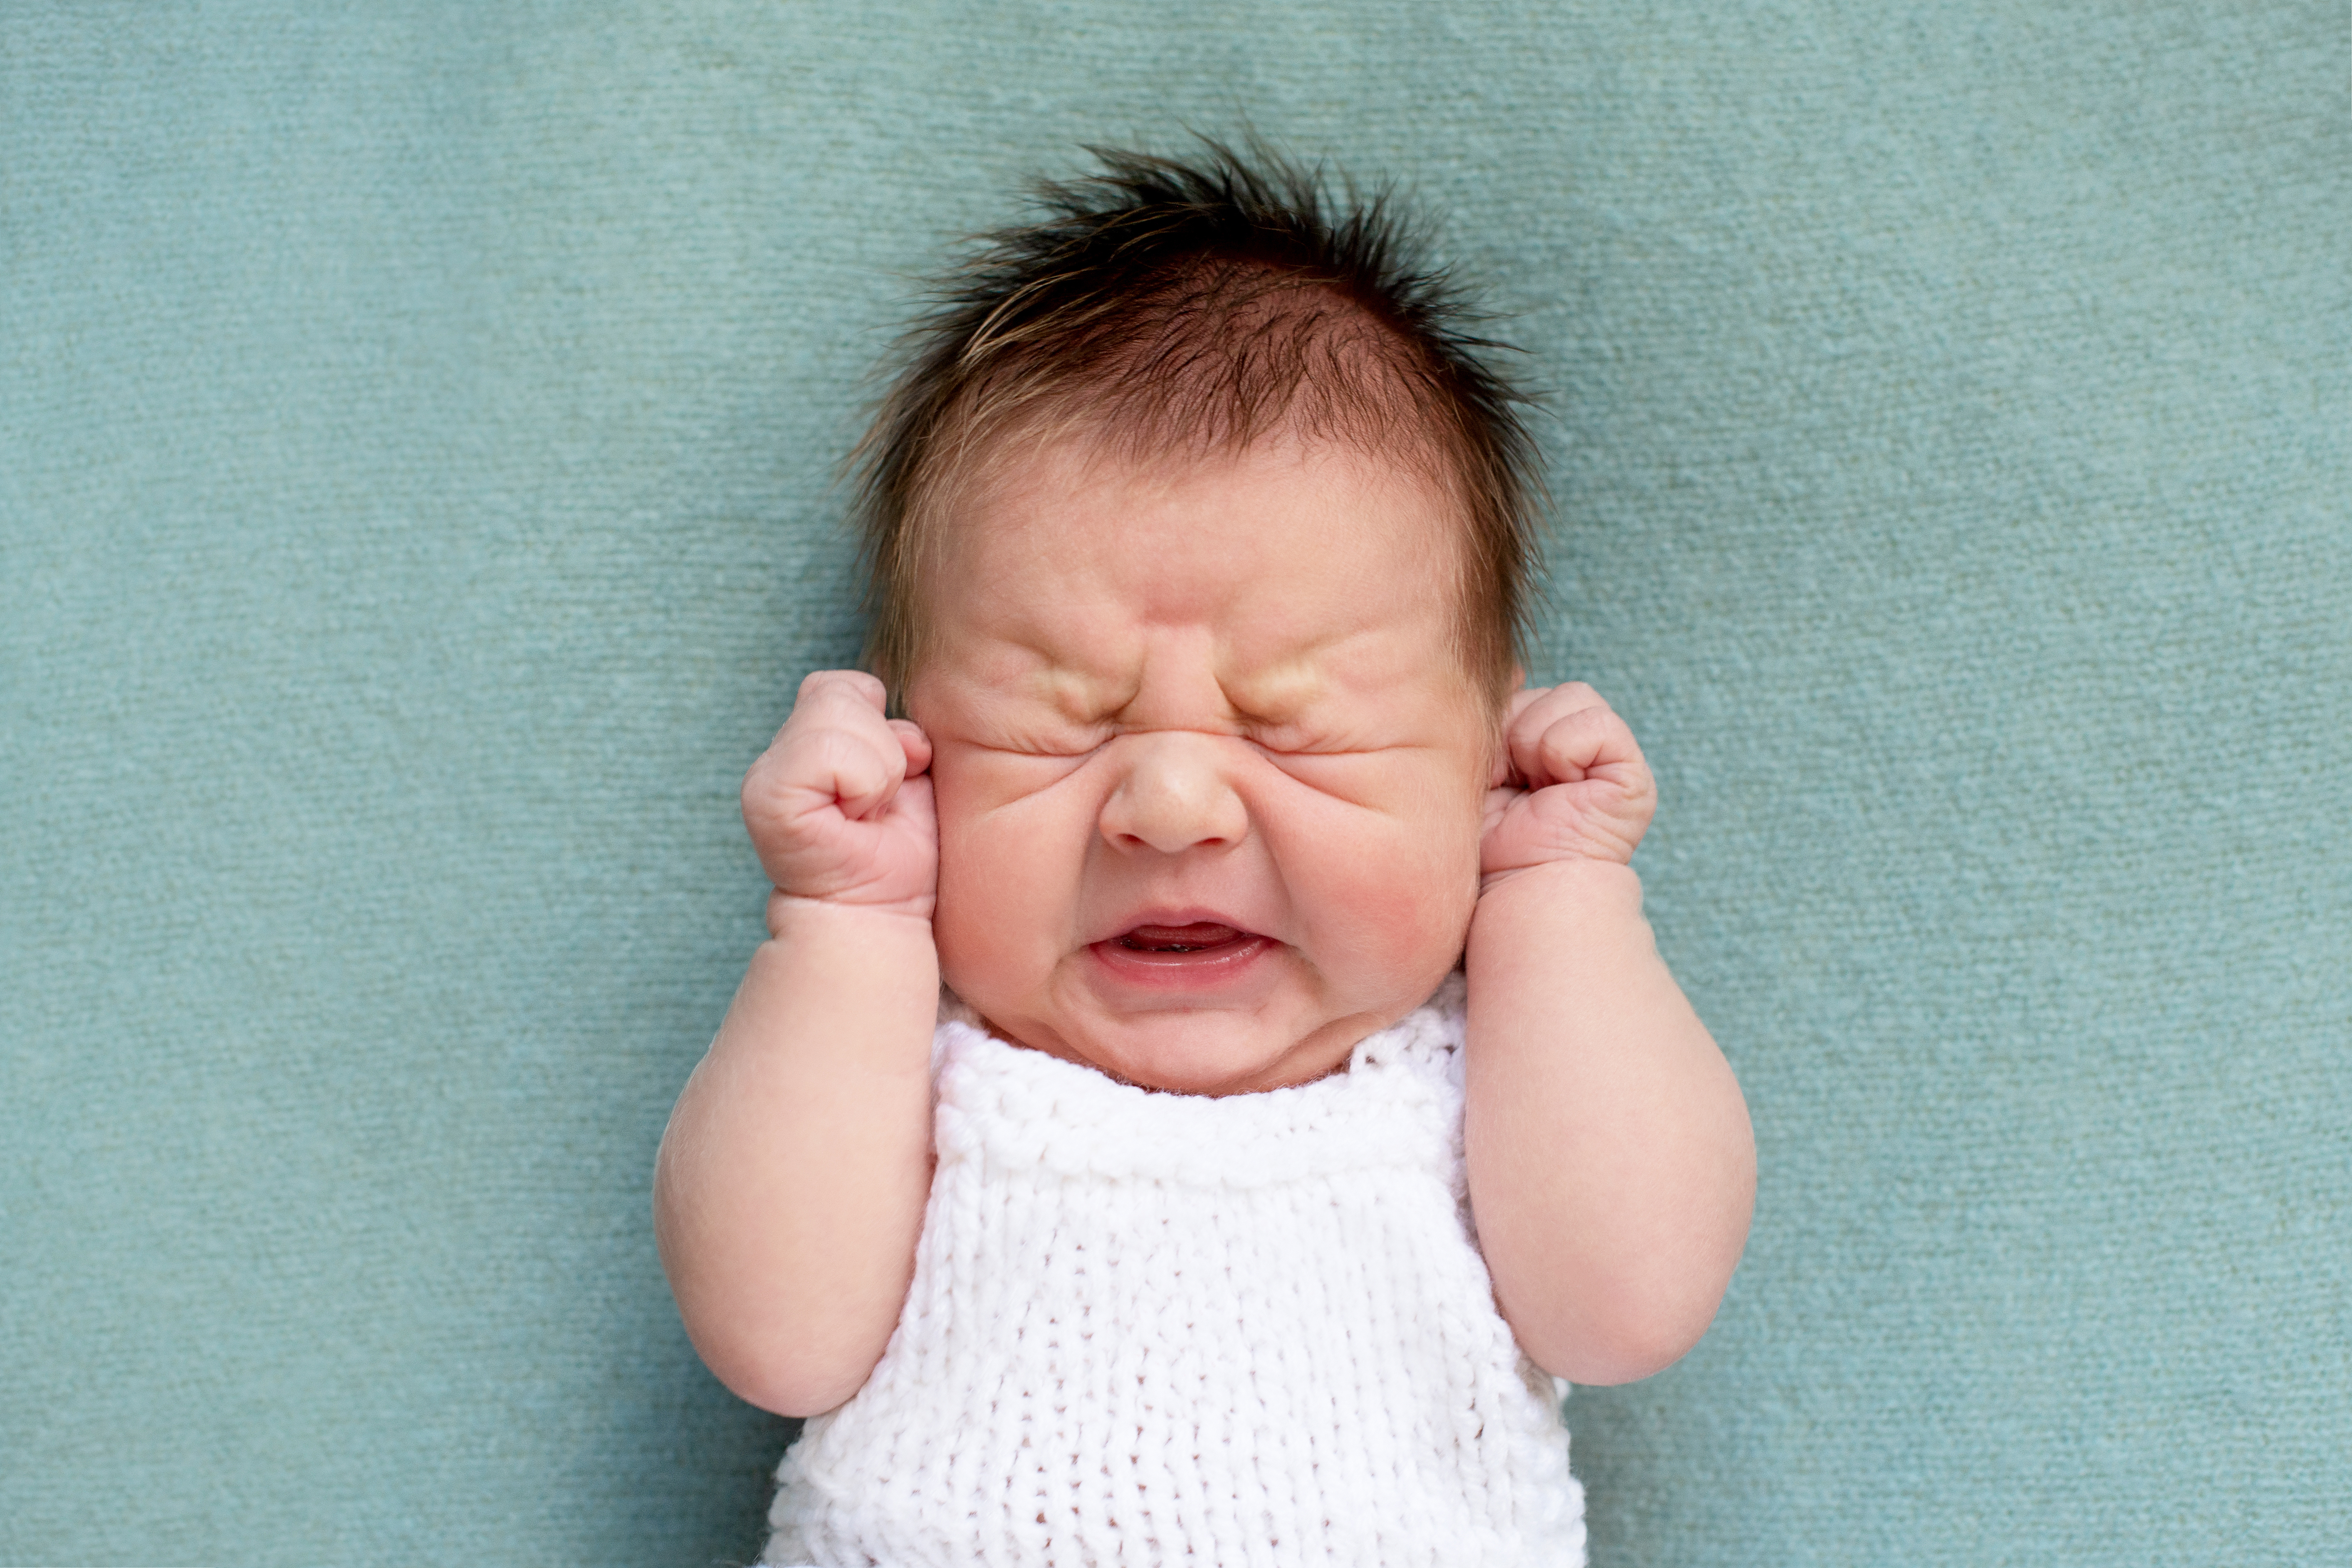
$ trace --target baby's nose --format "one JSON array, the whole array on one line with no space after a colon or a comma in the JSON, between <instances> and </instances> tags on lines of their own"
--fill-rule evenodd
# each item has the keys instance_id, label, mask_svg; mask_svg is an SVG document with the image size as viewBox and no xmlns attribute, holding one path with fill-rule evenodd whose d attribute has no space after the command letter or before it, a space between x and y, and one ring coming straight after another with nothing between
<instances>
[{"instance_id":1,"label":"baby's nose","mask_svg":"<svg viewBox=\"0 0 2352 1568\"><path fill-rule=\"evenodd\" d=\"M1171 856L1188 849L1229 847L1241 841L1249 830L1247 809L1226 778L1216 738L1178 731L1129 734L1113 743L1127 753L1128 765L1103 807L1100 821L1101 835L1116 848L1151 848Z\"/></svg>"}]
</instances>

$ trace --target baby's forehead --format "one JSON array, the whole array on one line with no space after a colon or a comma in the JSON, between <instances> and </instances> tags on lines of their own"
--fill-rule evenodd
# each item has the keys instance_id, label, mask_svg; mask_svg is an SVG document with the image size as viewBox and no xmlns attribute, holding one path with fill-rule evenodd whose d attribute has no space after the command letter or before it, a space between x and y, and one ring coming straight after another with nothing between
<instances>
[{"instance_id":1,"label":"baby's forehead","mask_svg":"<svg viewBox=\"0 0 2352 1568\"><path fill-rule=\"evenodd\" d=\"M1453 597L1467 572L1470 528L1454 488L1424 462L1342 441L1288 439L1205 449L1135 449L1089 436L1043 444L1024 443L991 454L943 500L929 587L1002 592L1038 579L1108 583L1142 600L1185 599L1192 591L1278 605L1280 590L1371 594L1386 600Z\"/></svg>"},{"instance_id":2,"label":"baby's forehead","mask_svg":"<svg viewBox=\"0 0 2352 1568\"><path fill-rule=\"evenodd\" d=\"M1151 441L1127 433L1050 425L975 443L954 473L941 477L927 511L948 554L960 543L1033 536L1042 523L1085 522L1080 538L1114 540L1133 527L1138 514L1185 500L1265 515L1327 495L1370 505L1351 518L1328 518L1335 539L1373 535L1407 519L1419 535L1417 555L1457 558L1473 532L1458 475L1434 442L1409 438L1377 446L1354 438L1282 430L1248 442ZM1080 519L1069 502L1100 502Z\"/></svg>"}]
</instances>

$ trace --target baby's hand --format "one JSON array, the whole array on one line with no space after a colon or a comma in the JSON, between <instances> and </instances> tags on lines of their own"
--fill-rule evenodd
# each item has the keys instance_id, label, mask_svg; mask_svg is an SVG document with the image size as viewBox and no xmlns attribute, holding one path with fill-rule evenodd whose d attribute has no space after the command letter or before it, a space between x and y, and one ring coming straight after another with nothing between
<instances>
[{"instance_id":1,"label":"baby's hand","mask_svg":"<svg viewBox=\"0 0 2352 1568\"><path fill-rule=\"evenodd\" d=\"M1486 800L1481 851L1483 885L1547 862L1580 858L1627 863L1651 821L1655 803L1655 784L1629 728L1588 685L1573 683L1550 689L1526 689L1513 695L1507 721L1504 746Z\"/></svg>"},{"instance_id":2,"label":"baby's hand","mask_svg":"<svg viewBox=\"0 0 2352 1568\"><path fill-rule=\"evenodd\" d=\"M939 844L929 767L933 748L919 726L908 721L885 719L886 690L880 679L860 671L814 672L802 682L794 709L771 746L748 773L740 794L745 822L761 861L781 896L891 910L929 919L934 910Z\"/></svg>"}]
</instances>

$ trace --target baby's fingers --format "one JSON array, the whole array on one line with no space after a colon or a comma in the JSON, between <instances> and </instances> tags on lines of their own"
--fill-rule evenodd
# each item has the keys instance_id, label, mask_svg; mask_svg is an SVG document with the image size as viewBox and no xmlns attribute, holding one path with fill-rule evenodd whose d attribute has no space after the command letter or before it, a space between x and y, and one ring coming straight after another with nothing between
<instances>
[{"instance_id":1,"label":"baby's fingers","mask_svg":"<svg viewBox=\"0 0 2352 1568\"><path fill-rule=\"evenodd\" d=\"M1490 788L1510 787L1516 775L1511 754L1511 737L1516 731L1521 717L1531 705L1550 696L1553 689L1523 687L1510 695L1502 725L1503 744L1496 749L1489 780Z\"/></svg>"},{"instance_id":2,"label":"baby's fingers","mask_svg":"<svg viewBox=\"0 0 2352 1568\"><path fill-rule=\"evenodd\" d=\"M882 805L904 779L925 772L932 757L932 745L919 725L907 719L887 719L887 689L879 679L862 671L816 671L803 680L788 731L797 722L814 733L837 729L873 747L886 759L896 759L887 782L880 786ZM872 789L866 768L857 769L856 782L867 787L842 793L845 806L856 802L852 816L864 816L871 803Z\"/></svg>"},{"instance_id":3,"label":"baby's fingers","mask_svg":"<svg viewBox=\"0 0 2352 1568\"><path fill-rule=\"evenodd\" d=\"M1530 791L1560 783L1574 783L1616 765L1642 766L1641 753L1629 729L1589 685L1573 683L1538 692L1514 712L1506 735L1511 774Z\"/></svg>"},{"instance_id":4,"label":"baby's fingers","mask_svg":"<svg viewBox=\"0 0 2352 1568\"><path fill-rule=\"evenodd\" d=\"M904 776L914 776L927 770L932 756L932 746L926 733L913 721L902 719L889 720L889 727L898 740L904 760Z\"/></svg>"},{"instance_id":5,"label":"baby's fingers","mask_svg":"<svg viewBox=\"0 0 2352 1568\"><path fill-rule=\"evenodd\" d=\"M1546 782L1567 783L1647 772L1643 755L1627 725L1611 710L1601 708L1583 710L1565 716L1545 730L1536 748L1538 768Z\"/></svg>"},{"instance_id":6,"label":"baby's fingers","mask_svg":"<svg viewBox=\"0 0 2352 1568\"><path fill-rule=\"evenodd\" d=\"M910 767L909 746L883 716L884 691L879 679L859 671L818 671L803 681L793 710L770 747L748 773L743 786L743 808L756 837L763 826L784 827L807 810L836 805L850 817L863 817L886 806ZM928 741L919 743L928 763Z\"/></svg>"},{"instance_id":7,"label":"baby's fingers","mask_svg":"<svg viewBox=\"0 0 2352 1568\"><path fill-rule=\"evenodd\" d=\"M813 729L797 749L786 782L787 787L806 793L819 802L836 801L845 817L862 821L887 810L908 771L905 748L886 727L877 733L849 727Z\"/></svg>"}]
</instances>

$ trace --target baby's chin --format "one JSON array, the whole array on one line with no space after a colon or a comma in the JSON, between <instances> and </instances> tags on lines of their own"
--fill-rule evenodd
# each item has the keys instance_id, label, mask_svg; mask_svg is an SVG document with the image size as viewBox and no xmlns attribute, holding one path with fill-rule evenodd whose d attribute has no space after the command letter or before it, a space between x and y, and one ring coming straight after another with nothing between
<instances>
[{"instance_id":1,"label":"baby's chin","mask_svg":"<svg viewBox=\"0 0 2352 1568\"><path fill-rule=\"evenodd\" d=\"M1123 1082L1168 1092L1211 1096L1262 1091L1311 1081L1344 1066L1355 1043L1384 1024L1377 1018L1275 1020L1245 1013L1203 1009L1150 1013L1122 1017L1060 1020L1056 1026L1014 1024L1008 1028L990 1016L991 1030L1007 1040L1095 1068Z\"/></svg>"}]
</instances>

